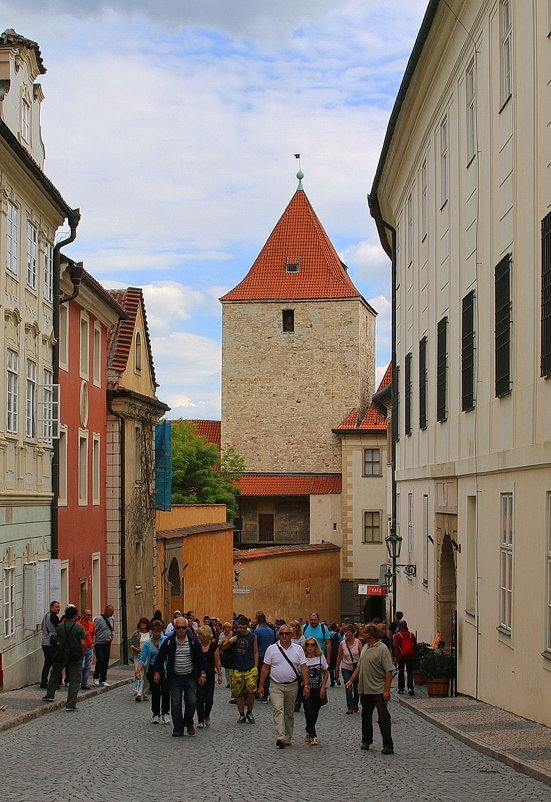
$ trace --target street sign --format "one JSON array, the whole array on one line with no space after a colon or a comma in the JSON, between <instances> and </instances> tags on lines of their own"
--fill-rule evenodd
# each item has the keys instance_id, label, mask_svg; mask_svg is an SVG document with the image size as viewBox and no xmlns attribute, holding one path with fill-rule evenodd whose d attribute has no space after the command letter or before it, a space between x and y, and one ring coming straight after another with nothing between
<instances>
[{"instance_id":1,"label":"street sign","mask_svg":"<svg viewBox=\"0 0 551 802\"><path fill-rule=\"evenodd\" d=\"M250 588L244 587L241 587L237 588L233 588L233 593L236 594L247 594L251 592Z\"/></svg>"}]
</instances>

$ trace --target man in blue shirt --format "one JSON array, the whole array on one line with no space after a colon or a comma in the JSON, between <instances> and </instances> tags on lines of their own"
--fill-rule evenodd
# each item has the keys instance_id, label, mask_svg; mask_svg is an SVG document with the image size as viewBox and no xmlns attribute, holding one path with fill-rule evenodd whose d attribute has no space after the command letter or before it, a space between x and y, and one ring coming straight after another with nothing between
<instances>
[{"instance_id":1,"label":"man in blue shirt","mask_svg":"<svg viewBox=\"0 0 551 802\"><path fill-rule=\"evenodd\" d=\"M268 647L276 642L276 638L274 630L267 624L264 612L258 612L256 617L257 625L254 631L258 644L258 653L259 657L258 668L259 677L263 665L265 652ZM268 703L270 679L269 674L264 684L264 694L259 700L260 703Z\"/></svg>"},{"instance_id":2,"label":"man in blue shirt","mask_svg":"<svg viewBox=\"0 0 551 802\"><path fill-rule=\"evenodd\" d=\"M308 637L315 638L327 660L328 664L331 662L331 645L330 632L327 626L320 622L319 615L317 612L312 612L309 617L309 621L303 625L303 634Z\"/></svg>"}]
</instances>

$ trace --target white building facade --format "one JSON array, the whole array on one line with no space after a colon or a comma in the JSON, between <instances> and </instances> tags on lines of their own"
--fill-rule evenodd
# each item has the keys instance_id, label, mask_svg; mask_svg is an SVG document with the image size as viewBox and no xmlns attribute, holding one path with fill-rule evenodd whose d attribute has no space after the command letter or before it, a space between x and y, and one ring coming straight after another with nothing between
<instances>
[{"instance_id":1,"label":"white building facade","mask_svg":"<svg viewBox=\"0 0 551 802\"><path fill-rule=\"evenodd\" d=\"M394 257L395 361L394 413L398 413L396 454L397 528L403 539L401 562L416 564L416 577L398 576L397 601L420 640L431 641L437 630L449 646L456 636L458 653L458 691L551 726L551 121L551 14L548 0L452 0L448 3L430 2L394 107L369 201L385 250Z\"/></svg>"}]
</instances>

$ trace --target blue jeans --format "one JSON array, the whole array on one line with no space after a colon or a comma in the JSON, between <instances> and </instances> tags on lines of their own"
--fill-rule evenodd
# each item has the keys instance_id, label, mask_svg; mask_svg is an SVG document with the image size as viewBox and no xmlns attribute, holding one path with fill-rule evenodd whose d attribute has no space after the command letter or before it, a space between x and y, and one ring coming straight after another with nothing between
<instances>
[{"instance_id":1,"label":"blue jeans","mask_svg":"<svg viewBox=\"0 0 551 802\"><path fill-rule=\"evenodd\" d=\"M181 675L175 674L170 681L171 712L174 730L178 732L183 732L184 728L192 727L197 701L197 690L198 684L194 673ZM182 716L182 695L184 699L184 712Z\"/></svg>"},{"instance_id":2,"label":"blue jeans","mask_svg":"<svg viewBox=\"0 0 551 802\"><path fill-rule=\"evenodd\" d=\"M87 687L88 680L90 669L92 664L92 660L94 652L94 648L92 647L87 648L84 656L82 665L81 688L83 689Z\"/></svg>"},{"instance_id":3,"label":"blue jeans","mask_svg":"<svg viewBox=\"0 0 551 802\"><path fill-rule=\"evenodd\" d=\"M351 688L345 688L346 692L347 707L348 711L358 707L359 701L359 696L358 685L359 679L356 679ZM345 685L350 679L354 671L341 667L341 669Z\"/></svg>"}]
</instances>

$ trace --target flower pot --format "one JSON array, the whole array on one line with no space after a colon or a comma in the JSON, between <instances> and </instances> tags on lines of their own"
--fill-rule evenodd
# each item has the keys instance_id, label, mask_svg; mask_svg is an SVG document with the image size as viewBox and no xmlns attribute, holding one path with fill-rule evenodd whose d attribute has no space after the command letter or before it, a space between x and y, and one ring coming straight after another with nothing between
<instances>
[{"instance_id":1,"label":"flower pot","mask_svg":"<svg viewBox=\"0 0 551 802\"><path fill-rule=\"evenodd\" d=\"M427 678L428 696L444 697L448 697L449 682L449 678Z\"/></svg>"},{"instance_id":2,"label":"flower pot","mask_svg":"<svg viewBox=\"0 0 551 802\"><path fill-rule=\"evenodd\" d=\"M413 673L414 677L414 681L416 685L422 685L427 684L428 679L424 673L418 669L415 669Z\"/></svg>"}]
</instances>

